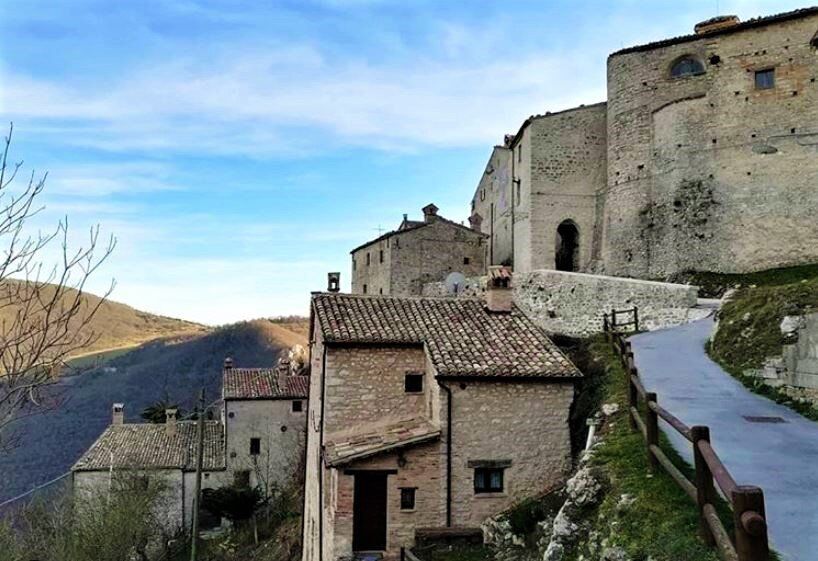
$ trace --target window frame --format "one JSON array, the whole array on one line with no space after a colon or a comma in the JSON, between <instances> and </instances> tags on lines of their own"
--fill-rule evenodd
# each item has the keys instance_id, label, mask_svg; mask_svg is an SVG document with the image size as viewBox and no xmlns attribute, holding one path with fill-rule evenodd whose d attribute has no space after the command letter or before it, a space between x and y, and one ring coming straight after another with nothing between
<instances>
[{"instance_id":1,"label":"window frame","mask_svg":"<svg viewBox=\"0 0 818 561\"><path fill-rule=\"evenodd\" d=\"M257 437L251 437L250 440L250 453L249 451L250 456L259 456L261 453L261 438Z\"/></svg>"},{"instance_id":2,"label":"window frame","mask_svg":"<svg viewBox=\"0 0 818 561\"><path fill-rule=\"evenodd\" d=\"M296 413L300 413L303 412L303 400L293 400L292 403L292 412Z\"/></svg>"},{"instance_id":3,"label":"window frame","mask_svg":"<svg viewBox=\"0 0 818 561\"><path fill-rule=\"evenodd\" d=\"M474 490L475 494L505 493L505 467L475 467L473 476ZM492 475L499 475L499 487L493 485ZM479 478L483 484L478 484Z\"/></svg>"},{"instance_id":4,"label":"window frame","mask_svg":"<svg viewBox=\"0 0 818 561\"><path fill-rule=\"evenodd\" d=\"M775 67L766 68L755 70L753 76L754 81L753 83L755 90L761 91L775 89L776 85L776 76ZM760 85L759 76L769 75L771 79L769 85Z\"/></svg>"},{"instance_id":5,"label":"window frame","mask_svg":"<svg viewBox=\"0 0 818 561\"><path fill-rule=\"evenodd\" d=\"M697 57L691 54L685 54L673 60L669 69L669 74L671 79L679 79L703 75L706 74L706 69L704 63ZM677 74L675 71L678 66L685 62L690 62L695 64L699 70L694 70L682 72Z\"/></svg>"},{"instance_id":6,"label":"window frame","mask_svg":"<svg viewBox=\"0 0 818 561\"><path fill-rule=\"evenodd\" d=\"M404 378L404 392L408 394L420 394L424 392L425 381L424 379L425 377L423 373L419 372L406 372ZM419 389L410 389L410 386L415 387L413 384L410 384L410 380L414 382L415 381L419 381Z\"/></svg>"},{"instance_id":7,"label":"window frame","mask_svg":"<svg viewBox=\"0 0 818 561\"><path fill-rule=\"evenodd\" d=\"M416 495L417 487L400 487L400 510L404 512L410 512L416 510Z\"/></svg>"}]
</instances>

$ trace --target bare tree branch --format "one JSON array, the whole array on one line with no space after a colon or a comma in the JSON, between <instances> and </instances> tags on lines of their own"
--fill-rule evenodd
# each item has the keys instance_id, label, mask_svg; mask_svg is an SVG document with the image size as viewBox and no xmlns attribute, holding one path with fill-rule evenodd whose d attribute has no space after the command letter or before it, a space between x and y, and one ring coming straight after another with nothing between
<instances>
[{"instance_id":1,"label":"bare tree branch","mask_svg":"<svg viewBox=\"0 0 818 561\"><path fill-rule=\"evenodd\" d=\"M9 157L13 128L13 123L5 139L0 166L0 452L17 445L14 425L22 419L61 405L63 397L49 388L54 385L66 360L91 345L100 336L92 329L92 321L115 286L113 280L102 298L90 297L84 292L88 280L108 258L115 248L116 240L112 237L101 243L99 225L91 228L87 244L73 249L69 241L69 225L67 217L58 222L53 231L32 233L31 219L43 209L39 202L47 177L47 173L38 178L33 171L21 190L15 191L13 185L23 162L9 163ZM60 248L60 259L56 264L44 263L44 252L53 246Z\"/></svg>"}]
</instances>

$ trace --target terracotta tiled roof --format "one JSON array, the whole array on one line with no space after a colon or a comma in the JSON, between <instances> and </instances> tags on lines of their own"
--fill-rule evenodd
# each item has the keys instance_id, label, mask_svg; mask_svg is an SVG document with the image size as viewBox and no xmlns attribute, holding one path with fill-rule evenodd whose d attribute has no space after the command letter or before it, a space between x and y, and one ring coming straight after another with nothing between
<instances>
[{"instance_id":1,"label":"terracotta tiled roof","mask_svg":"<svg viewBox=\"0 0 818 561\"><path fill-rule=\"evenodd\" d=\"M768 16L750 19L729 27L722 27L706 33L686 35L622 49L611 54L608 58L627 53L640 52L701 39L707 39L716 36L729 34L773 24L818 14L818 6L790 11Z\"/></svg>"},{"instance_id":2,"label":"terracotta tiled roof","mask_svg":"<svg viewBox=\"0 0 818 561\"><path fill-rule=\"evenodd\" d=\"M232 368L224 370L223 377L223 390L225 399L307 399L309 392L309 376L293 376L280 373L276 369L246 368Z\"/></svg>"},{"instance_id":3,"label":"terracotta tiled roof","mask_svg":"<svg viewBox=\"0 0 818 561\"><path fill-rule=\"evenodd\" d=\"M425 344L439 376L486 376L542 378L571 378L582 376L578 370L544 333L516 308L510 313L492 313L487 311L482 300L461 298L404 298L381 296L320 293L313 295L313 309L325 342L337 343Z\"/></svg>"},{"instance_id":4,"label":"terracotta tiled roof","mask_svg":"<svg viewBox=\"0 0 818 561\"><path fill-rule=\"evenodd\" d=\"M110 425L99 438L72 467L72 471L90 471L122 468L135 469L169 469L196 470L196 437L197 433L195 421L178 421L175 436L169 436L165 424L132 424ZM203 466L205 470L217 470L225 468L225 455L222 423L216 421L204 421L204 443Z\"/></svg>"},{"instance_id":5,"label":"terracotta tiled roof","mask_svg":"<svg viewBox=\"0 0 818 561\"><path fill-rule=\"evenodd\" d=\"M422 418L415 418L377 425L366 425L364 431L354 432L342 432L325 435L325 460L328 465L335 466L347 463L398 448L433 440L439 438L441 432L439 427Z\"/></svg>"}]
</instances>

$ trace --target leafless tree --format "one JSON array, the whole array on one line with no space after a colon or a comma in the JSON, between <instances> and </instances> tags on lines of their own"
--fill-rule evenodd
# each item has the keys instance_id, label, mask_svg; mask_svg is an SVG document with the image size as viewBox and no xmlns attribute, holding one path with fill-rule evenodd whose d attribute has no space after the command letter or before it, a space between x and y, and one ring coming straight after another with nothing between
<instances>
[{"instance_id":1,"label":"leafless tree","mask_svg":"<svg viewBox=\"0 0 818 561\"><path fill-rule=\"evenodd\" d=\"M38 413L57 404L60 399L45 389L56 382L61 368L69 357L88 347L98 336L91 328L92 319L114 287L113 281L101 299L89 299L84 292L88 279L112 253L117 241L112 236L102 246L98 226L91 229L87 245L70 248L68 220L64 218L52 229L44 232L37 229L32 219L44 208L40 203L48 173L38 177L33 171L25 180L17 181L23 162L14 163L9 160L13 123L5 140L0 167L0 454L17 444L15 423L24 417ZM48 255L56 255L52 263Z\"/></svg>"}]
</instances>

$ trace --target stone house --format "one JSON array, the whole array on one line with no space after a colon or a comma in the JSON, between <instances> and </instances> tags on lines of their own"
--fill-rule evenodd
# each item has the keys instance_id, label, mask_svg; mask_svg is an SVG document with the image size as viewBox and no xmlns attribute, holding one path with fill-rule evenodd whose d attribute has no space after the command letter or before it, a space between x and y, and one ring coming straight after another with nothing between
<instances>
[{"instance_id":1,"label":"stone house","mask_svg":"<svg viewBox=\"0 0 818 561\"><path fill-rule=\"evenodd\" d=\"M311 370L303 538L303 561L335 561L363 552L378 552L388 558L397 558L401 548L414 546L416 534L437 529L478 528L482 521L525 499L562 483L571 468L569 414L574 395L574 384L582 375L545 334L512 305L509 270L493 268L485 298L429 298L323 293L313 294L311 312Z\"/></svg>"},{"instance_id":2,"label":"stone house","mask_svg":"<svg viewBox=\"0 0 818 561\"><path fill-rule=\"evenodd\" d=\"M446 280L451 274L453 279L485 273L486 235L438 215L438 208L431 204L423 208L424 221L411 221L406 214L399 227L352 250L352 292L356 294L368 294L406 296L421 294L423 283Z\"/></svg>"},{"instance_id":3,"label":"stone house","mask_svg":"<svg viewBox=\"0 0 818 561\"><path fill-rule=\"evenodd\" d=\"M234 368L231 359L226 359L223 374L223 387L218 419L204 421L204 441L202 489L214 489L236 483L247 484L268 493L288 483L301 466L304 452L309 377L291 375L278 369ZM72 467L73 492L84 494L103 493L112 488L118 476L135 476L146 481L155 478L163 482L163 494L158 506L168 533L191 524L195 491L197 450L197 422L177 419L176 409L168 409L165 424L141 423L124 423L124 404L118 403L113 406L113 422Z\"/></svg>"},{"instance_id":4,"label":"stone house","mask_svg":"<svg viewBox=\"0 0 818 561\"><path fill-rule=\"evenodd\" d=\"M512 264L517 272L552 269L654 279L689 270L739 273L818 261L818 223L813 219L818 211L818 59L818 11L816 7L741 22L736 16L717 17L697 25L693 34L620 50L607 57L607 102L530 117L493 150L472 198L472 226L489 235L487 264Z\"/></svg>"}]
</instances>

